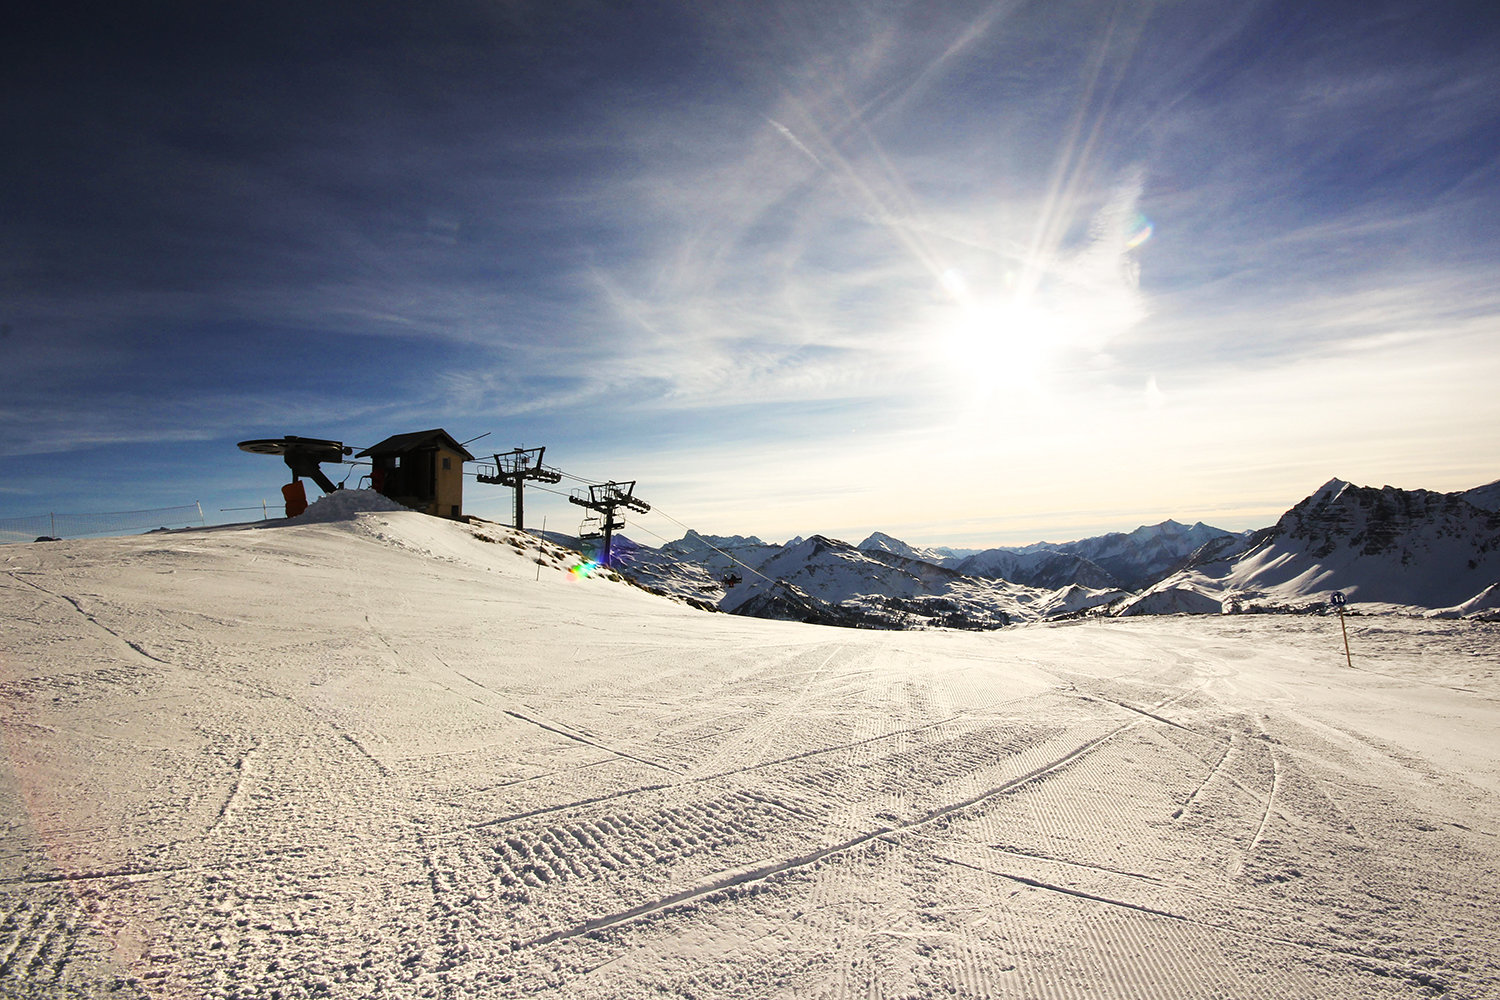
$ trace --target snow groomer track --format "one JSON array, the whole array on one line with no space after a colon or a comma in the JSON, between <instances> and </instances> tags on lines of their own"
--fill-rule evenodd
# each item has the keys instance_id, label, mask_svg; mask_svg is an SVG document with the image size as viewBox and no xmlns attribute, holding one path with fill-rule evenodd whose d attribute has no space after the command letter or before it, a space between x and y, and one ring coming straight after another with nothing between
<instances>
[{"instance_id":1,"label":"snow groomer track","mask_svg":"<svg viewBox=\"0 0 1500 1000\"><path fill-rule=\"evenodd\" d=\"M0 996L197 997L734 997L1339 998L1500 996L1500 657L1494 625L1351 618L1355 669L1346 668L1336 621L1313 617L1225 616L1122 621L980 633L845 631L700 613L609 581L569 575L565 556L500 528L452 524L405 513L366 513L349 520L7 547L0 576L0 818Z\"/></svg>"}]
</instances>

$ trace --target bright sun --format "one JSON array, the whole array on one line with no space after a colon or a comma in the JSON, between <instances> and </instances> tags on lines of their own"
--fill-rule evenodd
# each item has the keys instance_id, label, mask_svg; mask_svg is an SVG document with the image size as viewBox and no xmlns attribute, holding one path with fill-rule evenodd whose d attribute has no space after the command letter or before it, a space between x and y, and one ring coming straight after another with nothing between
<instances>
[{"instance_id":1,"label":"bright sun","mask_svg":"<svg viewBox=\"0 0 1500 1000\"><path fill-rule=\"evenodd\" d=\"M998 390L1019 391L1039 391L1056 350L1068 339L1062 318L1045 308L1010 295L992 300L962 299L943 340L949 366L983 396Z\"/></svg>"},{"instance_id":2,"label":"bright sun","mask_svg":"<svg viewBox=\"0 0 1500 1000\"><path fill-rule=\"evenodd\" d=\"M1129 330L1146 315L1136 289L1112 273L1090 280L1055 282L1025 291L1010 288L993 295L976 294L958 271L949 269L940 279L949 299L941 325L940 340L950 376L959 384L969 384L977 398L986 399L998 394L1045 393L1061 366L1082 357L1102 358L1107 342Z\"/></svg>"}]
</instances>

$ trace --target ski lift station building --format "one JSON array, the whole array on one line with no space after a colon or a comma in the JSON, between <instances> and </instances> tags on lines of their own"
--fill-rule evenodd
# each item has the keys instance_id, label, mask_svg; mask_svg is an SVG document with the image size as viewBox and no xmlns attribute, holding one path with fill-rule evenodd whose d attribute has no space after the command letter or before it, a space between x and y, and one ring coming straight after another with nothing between
<instances>
[{"instance_id":1,"label":"ski lift station building","mask_svg":"<svg viewBox=\"0 0 1500 1000\"><path fill-rule=\"evenodd\" d=\"M368 457L372 460L371 487L389 499L430 515L457 519L462 517L463 463L475 457L443 429L433 429L392 436L358 453L357 457Z\"/></svg>"}]
</instances>

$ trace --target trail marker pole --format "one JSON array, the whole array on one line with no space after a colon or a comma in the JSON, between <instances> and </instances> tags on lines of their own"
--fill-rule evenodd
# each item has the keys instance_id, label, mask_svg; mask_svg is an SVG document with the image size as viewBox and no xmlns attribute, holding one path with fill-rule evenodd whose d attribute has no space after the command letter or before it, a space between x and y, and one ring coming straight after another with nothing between
<instances>
[{"instance_id":1,"label":"trail marker pole","mask_svg":"<svg viewBox=\"0 0 1500 1000\"><path fill-rule=\"evenodd\" d=\"M1334 592L1330 598L1330 602L1338 611L1346 652L1346 662L1349 668L1352 669L1352 661L1344 615L1346 600L1342 592Z\"/></svg>"},{"instance_id":2,"label":"trail marker pole","mask_svg":"<svg viewBox=\"0 0 1500 1000\"><path fill-rule=\"evenodd\" d=\"M539 554L537 558L536 582L539 582L541 566L541 556L542 548L539 543L538 550ZM544 514L541 536L538 541L541 543L545 543L546 516Z\"/></svg>"}]
</instances>

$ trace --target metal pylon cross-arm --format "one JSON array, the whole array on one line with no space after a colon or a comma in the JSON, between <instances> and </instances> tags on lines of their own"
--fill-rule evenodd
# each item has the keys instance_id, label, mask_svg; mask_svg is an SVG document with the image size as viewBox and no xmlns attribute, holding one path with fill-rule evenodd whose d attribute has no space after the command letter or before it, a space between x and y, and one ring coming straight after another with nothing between
<instances>
[{"instance_id":1,"label":"metal pylon cross-arm","mask_svg":"<svg viewBox=\"0 0 1500 1000\"><path fill-rule=\"evenodd\" d=\"M524 531L524 484L528 481L556 483L561 481L562 475L558 470L547 468L543 465L544 448L523 449L519 447L508 453L494 455L494 473L481 472L475 476L478 482L497 484L510 487L514 490L514 524L517 529Z\"/></svg>"},{"instance_id":2,"label":"metal pylon cross-arm","mask_svg":"<svg viewBox=\"0 0 1500 1000\"><path fill-rule=\"evenodd\" d=\"M620 507L640 513L650 512L650 504L633 495L635 481L620 483L612 482L590 485L584 490L576 490L568 499L572 503L602 512Z\"/></svg>"},{"instance_id":3,"label":"metal pylon cross-arm","mask_svg":"<svg viewBox=\"0 0 1500 1000\"><path fill-rule=\"evenodd\" d=\"M624 518L617 511L622 508L641 513L650 511L649 503L634 496L635 481L620 483L612 482L589 485L586 490L578 490L568 497L570 502L597 512L601 515L602 545L600 564L609 565L612 533L625 526Z\"/></svg>"}]
</instances>

